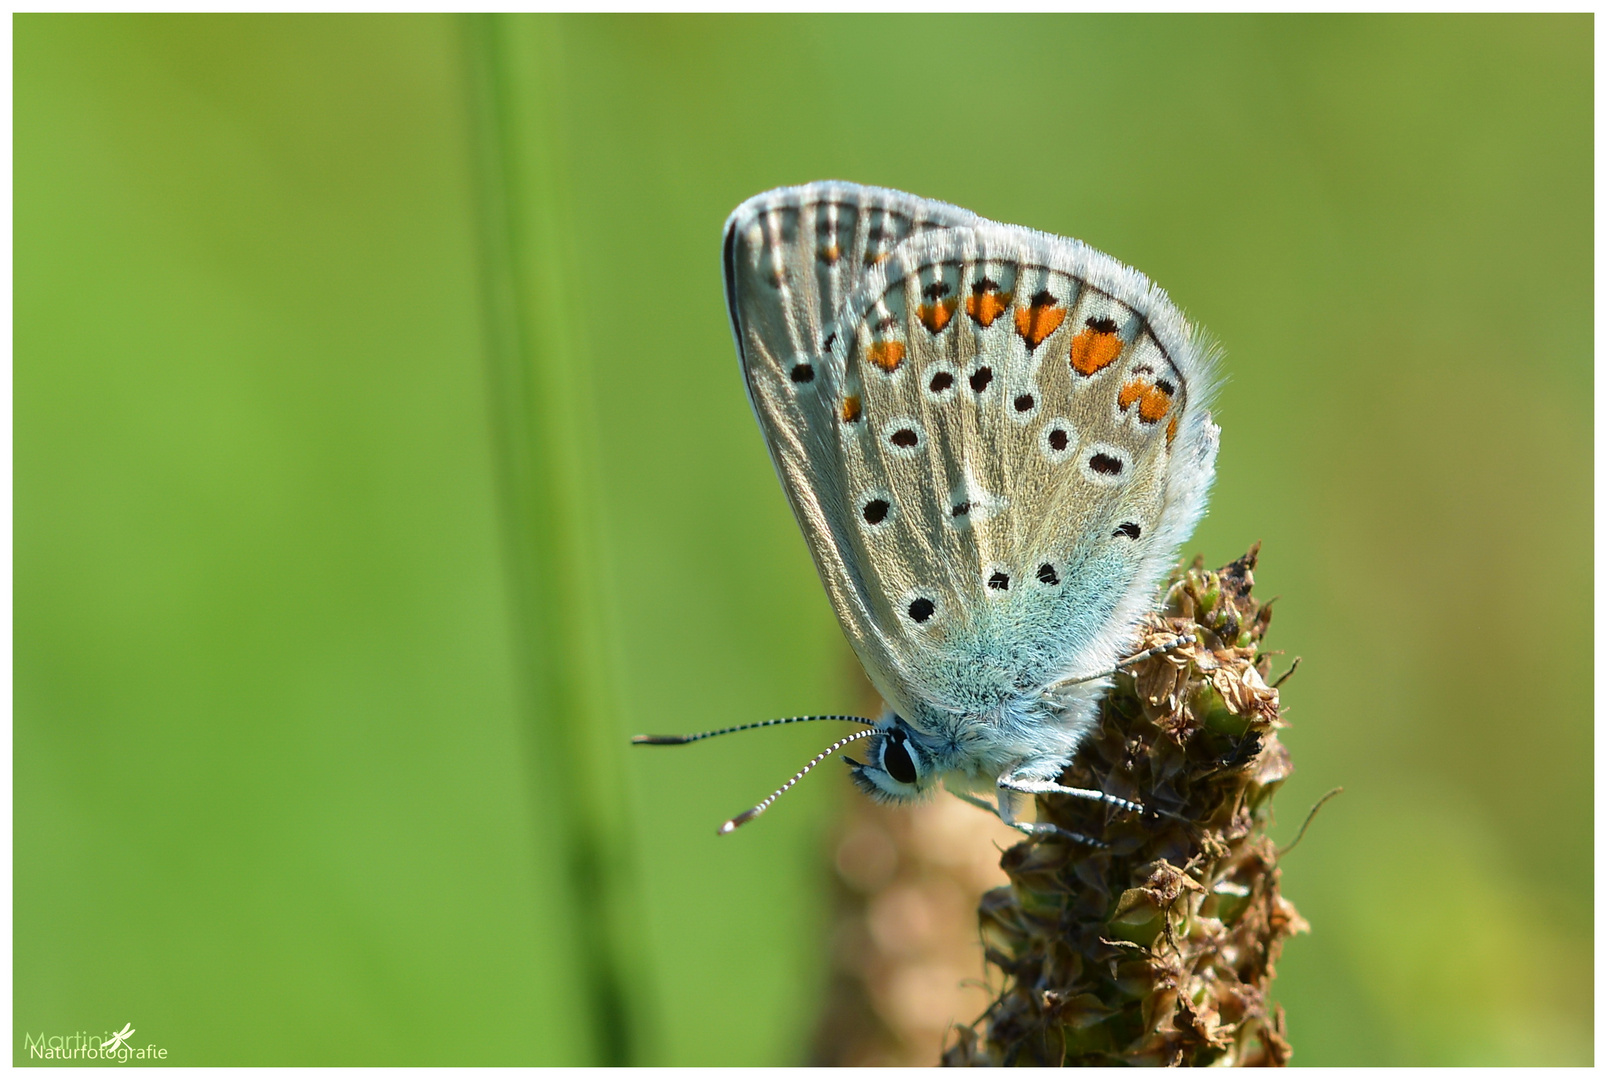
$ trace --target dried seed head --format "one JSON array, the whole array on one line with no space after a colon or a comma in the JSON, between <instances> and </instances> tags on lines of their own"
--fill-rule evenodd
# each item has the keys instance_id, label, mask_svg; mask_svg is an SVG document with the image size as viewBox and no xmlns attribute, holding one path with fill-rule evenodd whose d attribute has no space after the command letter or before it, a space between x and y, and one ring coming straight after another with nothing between
<instances>
[{"instance_id":1,"label":"dried seed head","mask_svg":"<svg viewBox=\"0 0 1607 1080\"><path fill-rule=\"evenodd\" d=\"M1163 814L1125 815L1086 801L1054 795L1038 797L1039 819L1106 842L1099 851L1051 840L1032 838L1009 849L1000 862L1011 883L986 894L980 909L988 960L1002 975L1001 991L975 1026L957 1028L944 1064L1229 1065L1286 1064L1290 1055L1282 1012L1268 997L1283 939L1307 927L1280 892L1276 850L1264 833L1272 794L1290 772L1289 757L1277 740L1280 698L1256 663L1272 610L1251 597L1256 548L1244 557L1214 572L1197 561L1173 578L1163 610L1143 629L1139 650L1194 634L1197 643L1143 661L1106 696L1099 723L1061 782L1120 794Z\"/></svg>"}]
</instances>

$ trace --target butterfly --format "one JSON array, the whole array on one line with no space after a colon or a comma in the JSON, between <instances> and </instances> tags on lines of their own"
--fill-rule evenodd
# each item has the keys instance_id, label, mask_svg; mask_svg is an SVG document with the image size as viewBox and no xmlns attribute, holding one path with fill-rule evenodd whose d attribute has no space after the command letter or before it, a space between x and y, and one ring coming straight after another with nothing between
<instances>
[{"instance_id":1,"label":"butterfly","mask_svg":"<svg viewBox=\"0 0 1607 1080\"><path fill-rule=\"evenodd\" d=\"M746 390L769 452L842 629L888 709L882 717L792 717L688 736L638 736L636 742L680 743L753 727L815 719L855 720L869 726L831 745L767 800L720 826L725 833L758 815L824 758L852 742L866 740L865 761L847 758L856 786L879 801L912 801L942 786L1027 833L1063 830L1017 818L1018 798L1050 791L1078 795L1137 811L1136 803L1056 782L1093 723L1111 674L1156 650L1125 658L1161 581L1204 510L1220 436L1208 410L1216 351L1147 277L1079 241L989 220L956 206L897 191L842 182L819 182L767 191L742 203L725 222L723 252L725 296Z\"/></svg>"}]
</instances>

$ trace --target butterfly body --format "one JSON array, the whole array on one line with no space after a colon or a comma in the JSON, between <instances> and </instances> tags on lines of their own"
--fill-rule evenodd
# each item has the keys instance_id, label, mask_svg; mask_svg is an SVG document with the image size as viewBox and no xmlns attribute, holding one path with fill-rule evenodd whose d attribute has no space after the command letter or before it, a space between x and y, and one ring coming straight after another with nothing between
<instances>
[{"instance_id":1,"label":"butterfly body","mask_svg":"<svg viewBox=\"0 0 1607 1080\"><path fill-rule=\"evenodd\" d=\"M883 189L827 181L764 193L740 205L725 225L725 289L745 384L767 446L842 628L889 709L870 737L867 763L851 762L858 785L879 799L919 798L940 780L953 791L999 791L999 812L1010 820L1010 794L1058 777L1091 722L1112 665L1126 652L1165 572L1202 512L1214 469L1218 432L1204 406L1211 392L1210 352L1162 291L1140 274L1077 241L989 221L957 207Z\"/></svg>"}]
</instances>

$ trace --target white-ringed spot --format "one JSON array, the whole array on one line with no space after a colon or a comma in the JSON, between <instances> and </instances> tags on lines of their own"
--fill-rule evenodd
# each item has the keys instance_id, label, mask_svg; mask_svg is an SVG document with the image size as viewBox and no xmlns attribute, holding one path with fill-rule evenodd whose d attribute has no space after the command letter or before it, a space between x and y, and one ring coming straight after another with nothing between
<instances>
[{"instance_id":1,"label":"white-ringed spot","mask_svg":"<svg viewBox=\"0 0 1607 1080\"><path fill-rule=\"evenodd\" d=\"M892 453L905 457L912 457L925 448L926 441L924 429L919 422L911 418L896 418L887 422L882 429L882 438L886 446Z\"/></svg>"},{"instance_id":2,"label":"white-ringed spot","mask_svg":"<svg viewBox=\"0 0 1607 1080\"><path fill-rule=\"evenodd\" d=\"M1096 443L1082 449L1079 455L1079 463L1082 474L1093 483L1106 486L1120 483L1126 480L1129 470L1125 453L1116 447L1100 443Z\"/></svg>"},{"instance_id":3,"label":"white-ringed spot","mask_svg":"<svg viewBox=\"0 0 1607 1080\"><path fill-rule=\"evenodd\" d=\"M957 379L956 373L948 365L934 364L927 367L922 374L923 391L929 399L938 402L945 402L952 399Z\"/></svg>"},{"instance_id":4,"label":"white-ringed spot","mask_svg":"<svg viewBox=\"0 0 1607 1080\"><path fill-rule=\"evenodd\" d=\"M869 531L878 532L890 525L897 515L890 493L883 490L875 490L863 493L856 502L861 522Z\"/></svg>"},{"instance_id":5,"label":"white-ringed spot","mask_svg":"<svg viewBox=\"0 0 1607 1080\"><path fill-rule=\"evenodd\" d=\"M1040 432L1040 450L1051 464L1061 464L1074 456L1077 450L1078 441L1075 430L1070 421L1062 417L1057 417L1046 421Z\"/></svg>"}]
</instances>

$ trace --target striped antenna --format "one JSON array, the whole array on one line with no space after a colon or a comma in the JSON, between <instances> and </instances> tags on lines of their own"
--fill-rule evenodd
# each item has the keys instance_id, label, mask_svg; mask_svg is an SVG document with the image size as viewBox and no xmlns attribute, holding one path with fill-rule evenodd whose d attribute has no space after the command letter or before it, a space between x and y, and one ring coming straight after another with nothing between
<instances>
[{"instance_id":1,"label":"striped antenna","mask_svg":"<svg viewBox=\"0 0 1607 1080\"><path fill-rule=\"evenodd\" d=\"M717 835L727 834L761 814L783 794L800 781L806 774L827 757L844 746L873 734L878 729L871 727L848 736L834 743L815 757L776 791L757 805L722 824L717 831Z\"/></svg>"},{"instance_id":2,"label":"striped antenna","mask_svg":"<svg viewBox=\"0 0 1607 1080\"><path fill-rule=\"evenodd\" d=\"M682 735L638 735L632 737L631 743L641 745L681 745L720 735L746 730L793 723L824 720L853 722L871 725L875 722L865 717L829 714L781 718L749 723L712 731Z\"/></svg>"}]
</instances>

